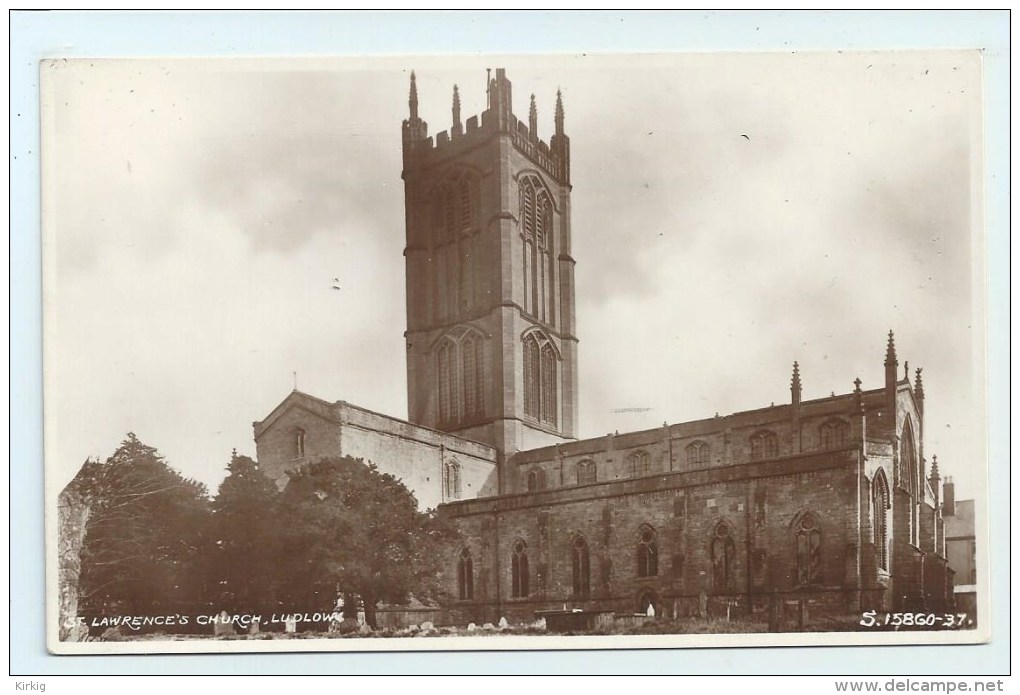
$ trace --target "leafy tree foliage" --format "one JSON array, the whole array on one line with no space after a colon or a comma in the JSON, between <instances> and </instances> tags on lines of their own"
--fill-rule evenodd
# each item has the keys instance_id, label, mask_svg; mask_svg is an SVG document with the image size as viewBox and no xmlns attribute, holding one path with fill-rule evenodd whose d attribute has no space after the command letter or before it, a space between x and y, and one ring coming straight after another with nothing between
<instances>
[{"instance_id":1,"label":"leafy tree foliage","mask_svg":"<svg viewBox=\"0 0 1020 695\"><path fill-rule=\"evenodd\" d=\"M213 529L215 541L212 552L212 572L217 588L216 597L227 611L248 612L271 608L274 603L275 593L274 580L279 550L276 513L277 489L273 481L266 477L250 457L238 455L235 450L228 468L228 476L224 479L212 504L214 518Z\"/></svg>"},{"instance_id":2,"label":"leafy tree foliage","mask_svg":"<svg viewBox=\"0 0 1020 695\"><path fill-rule=\"evenodd\" d=\"M378 602L404 603L413 597L428 604L440 599L438 563L455 532L432 513L419 513L414 495L398 479L350 457L321 459L292 471L286 488L281 493L251 458L234 454L215 498L210 503L204 486L173 471L156 450L130 434L105 462L88 461L76 480L76 488L86 491L91 505L81 555L79 614L98 616L215 612L246 613L332 611L339 594L345 597L345 613L350 616L363 605L368 623L375 626L375 610Z\"/></svg>"},{"instance_id":3,"label":"leafy tree foliage","mask_svg":"<svg viewBox=\"0 0 1020 695\"><path fill-rule=\"evenodd\" d=\"M83 613L110 615L141 615L186 612L202 602L207 593L205 563L210 519L206 487L198 482L185 478L168 466L157 450L142 443L133 433L129 433L118 449L102 464L90 463L87 477L93 503L82 550L81 609Z\"/></svg>"},{"instance_id":4,"label":"leafy tree foliage","mask_svg":"<svg viewBox=\"0 0 1020 695\"><path fill-rule=\"evenodd\" d=\"M435 580L439 545L452 534L451 530L433 515L419 512L415 497L398 479L356 459L345 457L323 459L305 465L291 473L289 482L281 496L279 515L282 538L281 566L287 573L280 582L284 599L295 604L329 608L338 592L348 597L347 606L355 596L364 604L368 624L375 626L375 608L379 601L403 603L412 595L425 600L436 597Z\"/></svg>"}]
</instances>

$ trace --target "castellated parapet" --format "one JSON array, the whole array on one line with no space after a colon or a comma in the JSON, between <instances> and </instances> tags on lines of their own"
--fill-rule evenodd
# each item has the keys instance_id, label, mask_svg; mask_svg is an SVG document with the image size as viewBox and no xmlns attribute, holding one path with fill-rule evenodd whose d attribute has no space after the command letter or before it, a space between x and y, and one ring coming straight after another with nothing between
<instances>
[{"instance_id":1,"label":"castellated parapet","mask_svg":"<svg viewBox=\"0 0 1020 695\"><path fill-rule=\"evenodd\" d=\"M509 135L514 146L538 167L558 181L570 184L569 139L563 132L563 109L561 93L557 93L554 133L547 142L538 137L534 112L529 125L519 120L512 112L512 88L503 68L498 68L495 77L489 80L487 109L479 116L469 117L464 125L460 123L460 104L456 85L454 89L453 124L450 129L439 132L434 138L428 134L428 125L418 115L416 78L412 72L409 101L410 117L403 122L404 170L418 166L429 167L451 158L456 158L497 134ZM536 104L532 94L532 108Z\"/></svg>"}]
</instances>

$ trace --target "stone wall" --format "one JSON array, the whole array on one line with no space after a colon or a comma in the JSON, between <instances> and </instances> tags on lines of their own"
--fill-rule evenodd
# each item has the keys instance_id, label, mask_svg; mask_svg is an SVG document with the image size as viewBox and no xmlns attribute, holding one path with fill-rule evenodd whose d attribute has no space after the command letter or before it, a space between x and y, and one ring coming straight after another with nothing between
<instances>
[{"instance_id":1,"label":"stone wall","mask_svg":"<svg viewBox=\"0 0 1020 695\"><path fill-rule=\"evenodd\" d=\"M282 488L287 482L286 471L323 457L334 456L351 456L376 465L380 471L396 476L414 493L421 509L433 508L444 501L449 501L443 482L444 464L454 462L460 473L460 498L495 495L497 491L496 454L492 447L386 416L342 402L331 404L295 391L265 420L254 424L257 455L260 468ZM299 431L302 437L302 448L296 444Z\"/></svg>"},{"instance_id":2,"label":"stone wall","mask_svg":"<svg viewBox=\"0 0 1020 695\"><path fill-rule=\"evenodd\" d=\"M779 593L786 600L806 600L822 610L845 611L858 606L857 565L857 451L853 449L701 471L691 471L446 505L439 508L462 530L463 544L449 549L446 578L451 595L458 596L457 557L466 546L473 558L474 600L452 602L451 615L492 622L502 615L513 621L528 621L540 610L576 608L637 612L650 597L659 615L692 614L702 609L724 615L727 609L765 611L772 596ZM815 518L820 538L820 575L805 584L799 576L796 528L808 512ZM588 548L590 592L585 596L574 592L572 547L579 537ZM527 546L529 595L513 597L511 559L518 541ZM654 531L657 567L649 576L638 576L638 547L643 527ZM733 541L725 554L725 536Z\"/></svg>"}]
</instances>

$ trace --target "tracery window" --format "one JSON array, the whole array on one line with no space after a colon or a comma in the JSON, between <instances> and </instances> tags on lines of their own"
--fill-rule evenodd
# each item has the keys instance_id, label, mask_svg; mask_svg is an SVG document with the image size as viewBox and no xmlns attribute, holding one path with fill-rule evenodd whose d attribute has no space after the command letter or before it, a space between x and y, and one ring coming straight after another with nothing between
<instances>
[{"instance_id":1,"label":"tracery window","mask_svg":"<svg viewBox=\"0 0 1020 695\"><path fill-rule=\"evenodd\" d=\"M584 460L577 463L576 468L576 475L577 485L583 485L595 483L597 480L597 470L595 462L591 460Z\"/></svg>"},{"instance_id":2,"label":"tracery window","mask_svg":"<svg viewBox=\"0 0 1020 695\"><path fill-rule=\"evenodd\" d=\"M797 580L798 585L818 583L822 580L821 567L821 537L817 519L812 513L805 513L798 521L795 529Z\"/></svg>"},{"instance_id":3,"label":"tracery window","mask_svg":"<svg viewBox=\"0 0 1020 695\"><path fill-rule=\"evenodd\" d=\"M686 446L687 464L690 468L702 467L709 465L710 458L710 449L708 444L703 441L696 441Z\"/></svg>"},{"instance_id":4,"label":"tracery window","mask_svg":"<svg viewBox=\"0 0 1020 695\"><path fill-rule=\"evenodd\" d=\"M468 600L473 599L474 595L473 588L473 559L469 548L463 548L458 559L458 595L461 600Z\"/></svg>"},{"instance_id":5,"label":"tracery window","mask_svg":"<svg viewBox=\"0 0 1020 695\"><path fill-rule=\"evenodd\" d=\"M439 411L439 424L448 425L474 421L484 416L484 338L471 330L462 330L459 334L453 332L442 339L436 351L436 371L438 379Z\"/></svg>"},{"instance_id":6,"label":"tracery window","mask_svg":"<svg viewBox=\"0 0 1020 695\"><path fill-rule=\"evenodd\" d=\"M637 573L638 577L651 577L658 575L658 560L656 532L650 525L645 524L640 527L637 548Z\"/></svg>"},{"instance_id":7,"label":"tracery window","mask_svg":"<svg viewBox=\"0 0 1020 695\"><path fill-rule=\"evenodd\" d=\"M482 415L482 382L483 378L482 369L482 339L474 333L470 333L465 336L460 345L462 362L464 416L469 419Z\"/></svg>"},{"instance_id":8,"label":"tracery window","mask_svg":"<svg viewBox=\"0 0 1020 695\"><path fill-rule=\"evenodd\" d=\"M626 460L628 469L630 473L631 477L639 477L649 475L651 471L651 460L649 454L644 451L637 451L629 455Z\"/></svg>"},{"instance_id":9,"label":"tracery window","mask_svg":"<svg viewBox=\"0 0 1020 695\"><path fill-rule=\"evenodd\" d=\"M880 569L888 570L888 538L887 513L890 498L888 484L884 473L880 470L875 474L872 484L872 517L873 539L877 564Z\"/></svg>"},{"instance_id":10,"label":"tracery window","mask_svg":"<svg viewBox=\"0 0 1020 695\"><path fill-rule=\"evenodd\" d=\"M554 426L558 423L558 358L553 344L540 331L532 331L523 338L524 398L524 409L525 415Z\"/></svg>"},{"instance_id":11,"label":"tracery window","mask_svg":"<svg viewBox=\"0 0 1020 695\"><path fill-rule=\"evenodd\" d=\"M736 553L734 540L729 526L724 522L720 522L716 525L710 544L710 551L712 566L712 581L713 589L717 592L727 592L732 588L734 577L734 565Z\"/></svg>"},{"instance_id":12,"label":"tracery window","mask_svg":"<svg viewBox=\"0 0 1020 695\"><path fill-rule=\"evenodd\" d=\"M590 592L590 556L588 544L584 537L580 535L576 535L573 540L571 549L573 590L574 595L584 597L588 596Z\"/></svg>"},{"instance_id":13,"label":"tracery window","mask_svg":"<svg viewBox=\"0 0 1020 695\"><path fill-rule=\"evenodd\" d=\"M536 176L527 176L520 182L520 219L524 265L524 302L523 311L543 321L555 323L554 301L554 281L555 269L553 257L553 206L548 192Z\"/></svg>"},{"instance_id":14,"label":"tracery window","mask_svg":"<svg viewBox=\"0 0 1020 695\"><path fill-rule=\"evenodd\" d=\"M920 492L923 488L919 476L919 467L913 431L909 419L904 424L901 435L899 472L901 477L900 484L909 492L910 506L909 518L910 522L909 542L918 547L920 536Z\"/></svg>"},{"instance_id":15,"label":"tracery window","mask_svg":"<svg viewBox=\"0 0 1020 695\"><path fill-rule=\"evenodd\" d=\"M822 449L833 449L842 447L846 444L848 437L848 426L844 421L838 420L831 420L822 424L820 428L820 440Z\"/></svg>"},{"instance_id":16,"label":"tracery window","mask_svg":"<svg viewBox=\"0 0 1020 695\"><path fill-rule=\"evenodd\" d=\"M450 459L444 463L443 473L444 491L446 500L454 500L461 498L461 468L459 463L455 460Z\"/></svg>"},{"instance_id":17,"label":"tracery window","mask_svg":"<svg viewBox=\"0 0 1020 695\"><path fill-rule=\"evenodd\" d=\"M541 468L535 468L528 472L527 481L527 486L528 492L535 492L545 489L546 485L546 480L545 471Z\"/></svg>"},{"instance_id":18,"label":"tracery window","mask_svg":"<svg viewBox=\"0 0 1020 695\"><path fill-rule=\"evenodd\" d=\"M517 539L513 546L511 562L511 594L513 598L527 597L529 594L529 571L527 551L527 545L523 539Z\"/></svg>"},{"instance_id":19,"label":"tracery window","mask_svg":"<svg viewBox=\"0 0 1020 695\"><path fill-rule=\"evenodd\" d=\"M751 447L751 460L758 460L772 458L778 456L778 439L775 433L770 431L763 431L753 434L750 439Z\"/></svg>"},{"instance_id":20,"label":"tracery window","mask_svg":"<svg viewBox=\"0 0 1020 695\"><path fill-rule=\"evenodd\" d=\"M435 265L432 306L437 308L436 314L438 318L450 318L456 316L461 310L474 305L480 293L478 282L482 279L473 260L473 253L476 242L475 235L479 230L479 215L480 185L478 176L475 172L465 169L449 174L437 188L433 199L431 257Z\"/></svg>"}]
</instances>

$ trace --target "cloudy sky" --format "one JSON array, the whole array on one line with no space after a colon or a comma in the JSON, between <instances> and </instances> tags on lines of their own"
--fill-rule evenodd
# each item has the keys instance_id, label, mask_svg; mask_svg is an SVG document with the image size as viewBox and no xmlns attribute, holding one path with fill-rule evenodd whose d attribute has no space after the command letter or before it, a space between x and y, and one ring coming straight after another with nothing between
<instances>
[{"instance_id":1,"label":"cloudy sky","mask_svg":"<svg viewBox=\"0 0 1020 695\"><path fill-rule=\"evenodd\" d=\"M47 466L60 487L88 456L107 457L130 430L161 451L174 467L216 489L233 449L254 455L251 422L265 417L294 386L327 400L343 400L405 418L403 239L400 122L406 115L409 70L417 70L422 115L433 133L449 128L451 86L459 84L465 118L484 109L485 67L506 66L514 88L514 111L526 118L528 95L537 94L540 136L550 136L555 91L562 88L571 143L582 437L660 425L788 401L791 363L800 361L805 400L849 390L858 375L867 389L882 385L886 332L894 329L900 361L925 368L926 408L925 453L958 481L958 498L983 494L983 300L980 235L980 63L974 53L892 52L613 57L224 61L60 61L43 66Z\"/></svg>"}]
</instances>

